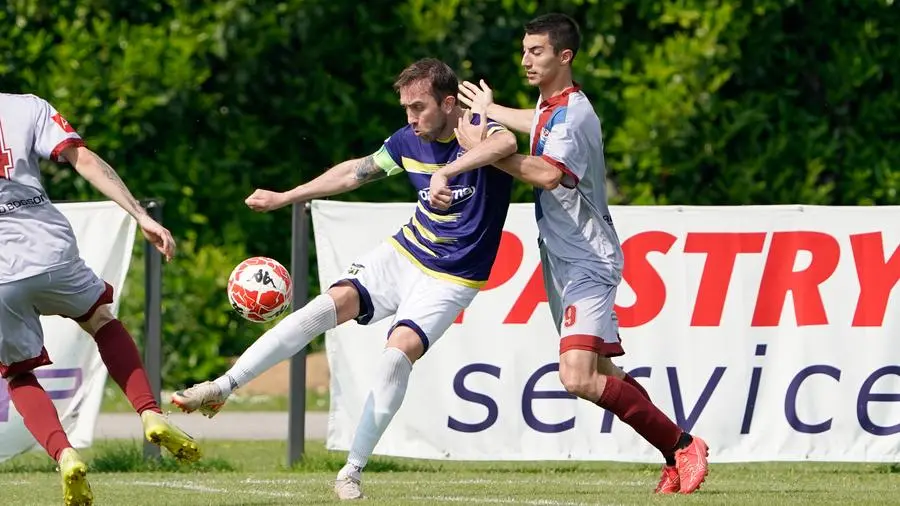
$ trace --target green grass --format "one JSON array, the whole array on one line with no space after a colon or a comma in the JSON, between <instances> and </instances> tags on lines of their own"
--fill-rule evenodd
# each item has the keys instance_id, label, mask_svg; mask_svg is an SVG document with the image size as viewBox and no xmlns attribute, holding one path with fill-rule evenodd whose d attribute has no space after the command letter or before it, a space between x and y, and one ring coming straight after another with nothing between
<instances>
[{"instance_id":1,"label":"green grass","mask_svg":"<svg viewBox=\"0 0 900 506\"><path fill-rule=\"evenodd\" d=\"M713 465L704 489L688 497L654 497L650 494L658 476L658 466L593 462L474 463L377 458L370 463L363 482L368 504L518 504L541 505L633 504L742 504L770 506L784 504L820 505L895 504L900 496L900 465L783 463ZM320 443L308 442L305 461L293 469L286 468L283 460L287 450L283 442L207 442L204 447L209 463L204 466L179 466L172 462L146 465L141 459L138 444L107 441L81 453L88 459L91 482L99 505L228 505L333 504L331 483L346 454L326 451ZM0 485L5 505L55 505L61 503L58 479L47 456L33 452L0 465Z\"/></svg>"},{"instance_id":2,"label":"green grass","mask_svg":"<svg viewBox=\"0 0 900 506\"><path fill-rule=\"evenodd\" d=\"M234 395L229 399L227 410L232 411L288 411L288 396L247 395ZM109 413L132 412L133 408L122 392L113 382L109 381L105 388L101 408L101 413ZM330 402L329 393L308 389L306 395L306 410L311 411L328 411ZM164 391L161 396L164 404L168 402L172 392Z\"/></svg>"}]
</instances>

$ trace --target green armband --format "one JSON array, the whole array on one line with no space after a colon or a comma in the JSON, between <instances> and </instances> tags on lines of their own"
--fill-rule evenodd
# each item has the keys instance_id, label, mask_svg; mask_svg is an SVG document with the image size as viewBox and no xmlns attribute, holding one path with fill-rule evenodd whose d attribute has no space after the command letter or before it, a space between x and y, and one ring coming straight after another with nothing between
<instances>
[{"instance_id":1,"label":"green armband","mask_svg":"<svg viewBox=\"0 0 900 506\"><path fill-rule=\"evenodd\" d=\"M397 174L403 171L403 168L396 163L388 152L385 146L383 144L378 151L372 155L375 164L385 172L389 176Z\"/></svg>"}]
</instances>

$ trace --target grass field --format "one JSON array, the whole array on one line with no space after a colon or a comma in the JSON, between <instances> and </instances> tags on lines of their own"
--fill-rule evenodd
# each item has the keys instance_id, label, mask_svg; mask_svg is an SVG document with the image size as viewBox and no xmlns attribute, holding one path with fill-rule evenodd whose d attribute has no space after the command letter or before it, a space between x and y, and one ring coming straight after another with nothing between
<instances>
[{"instance_id":1,"label":"grass field","mask_svg":"<svg viewBox=\"0 0 900 506\"><path fill-rule=\"evenodd\" d=\"M409 504L511 504L534 505L642 504L742 504L770 506L784 504L822 505L897 504L900 500L900 464L788 464L714 465L702 490L692 496L654 497L650 494L658 476L657 466L609 463L573 463L567 462L503 463L442 462L379 458L371 462L364 479L365 504L380 505ZM150 467L141 459L139 446L132 442L106 441L82 453L87 457L97 505L264 505L335 504L330 487L335 474L344 462L344 453L326 451L321 443L308 442L305 461L293 469L284 467L285 444L281 442L209 442L204 446L207 456L203 465L179 466L168 459ZM4 505L61 505L60 487L51 461L42 454L31 452L0 465L0 486Z\"/></svg>"}]
</instances>

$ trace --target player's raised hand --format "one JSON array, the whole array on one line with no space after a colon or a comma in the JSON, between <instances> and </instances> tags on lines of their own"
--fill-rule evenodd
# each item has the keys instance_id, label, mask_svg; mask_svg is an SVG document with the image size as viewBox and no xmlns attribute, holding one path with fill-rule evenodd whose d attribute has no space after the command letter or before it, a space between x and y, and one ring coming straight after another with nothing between
<instances>
[{"instance_id":1,"label":"player's raised hand","mask_svg":"<svg viewBox=\"0 0 900 506\"><path fill-rule=\"evenodd\" d=\"M256 189L252 194L245 199L246 205L256 212L266 212L280 208L284 206L288 203L288 199L284 193L268 191L269 190Z\"/></svg>"},{"instance_id":2,"label":"player's raised hand","mask_svg":"<svg viewBox=\"0 0 900 506\"><path fill-rule=\"evenodd\" d=\"M448 185L448 178L442 172L438 171L431 176L429 191L429 203L433 208L441 210L448 210L452 202L452 193Z\"/></svg>"},{"instance_id":3,"label":"player's raised hand","mask_svg":"<svg viewBox=\"0 0 900 506\"><path fill-rule=\"evenodd\" d=\"M169 230L164 227L148 215L144 215L139 218L138 225L141 229L143 235L165 257L166 261L170 261L174 257L176 244L174 239Z\"/></svg>"},{"instance_id":4,"label":"player's raised hand","mask_svg":"<svg viewBox=\"0 0 900 506\"><path fill-rule=\"evenodd\" d=\"M463 81L458 87L458 100L467 106L475 112L485 116L487 112L488 107L493 104L493 92L483 79L479 81L479 86L467 81Z\"/></svg>"},{"instance_id":5,"label":"player's raised hand","mask_svg":"<svg viewBox=\"0 0 900 506\"><path fill-rule=\"evenodd\" d=\"M464 114L459 120L457 126L454 130L457 140L461 147L467 151L472 149L476 145L486 138L487 134L487 123L485 115L481 114L478 125L473 125L472 122L473 111L467 109Z\"/></svg>"}]
</instances>

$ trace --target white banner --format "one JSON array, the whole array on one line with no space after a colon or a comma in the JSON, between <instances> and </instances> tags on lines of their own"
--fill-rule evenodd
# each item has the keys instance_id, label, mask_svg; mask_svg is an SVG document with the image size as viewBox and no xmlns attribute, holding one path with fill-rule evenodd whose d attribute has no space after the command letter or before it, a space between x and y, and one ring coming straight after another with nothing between
<instances>
[{"instance_id":1,"label":"white banner","mask_svg":"<svg viewBox=\"0 0 900 506\"><path fill-rule=\"evenodd\" d=\"M94 340L73 321L57 316L41 317L46 347L53 364L34 370L41 384L53 400L71 443L77 448L83 448L91 445L108 372L101 360ZM113 202L56 204L73 226L82 258L102 278L116 289L112 311L117 314L121 291L129 267L137 225L132 218ZM9 399L6 381L0 381L0 462L37 446L35 441L24 425L22 419Z\"/></svg>"},{"instance_id":2,"label":"white banner","mask_svg":"<svg viewBox=\"0 0 900 506\"><path fill-rule=\"evenodd\" d=\"M626 268L616 301L626 355L615 361L644 385L656 404L683 428L706 439L714 462L791 460L894 462L900 459L900 293L895 289L900 275L900 207L636 207L613 207L612 212L626 255ZM489 282L458 323L415 365L405 402L375 451L379 454L436 459L661 461L658 452L613 415L586 401L569 398L558 380L558 338L545 303L532 205L511 207L501 249ZM327 351L332 374L328 448L348 450L391 321L384 321L368 328L351 322L327 334ZM320 201L312 204L319 273L323 288L338 278L352 261L390 235L413 214L414 204L366 204Z\"/></svg>"}]
</instances>

